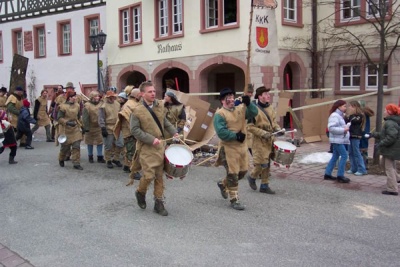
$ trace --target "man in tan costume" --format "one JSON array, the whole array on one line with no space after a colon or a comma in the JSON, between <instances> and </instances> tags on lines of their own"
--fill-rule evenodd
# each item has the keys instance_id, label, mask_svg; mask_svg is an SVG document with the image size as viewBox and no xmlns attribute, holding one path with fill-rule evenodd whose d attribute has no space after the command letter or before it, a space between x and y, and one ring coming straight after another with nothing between
<instances>
[{"instance_id":1,"label":"man in tan costume","mask_svg":"<svg viewBox=\"0 0 400 267\"><path fill-rule=\"evenodd\" d=\"M84 105L82 117L84 132L85 132L84 139L88 149L88 153L89 163L94 163L93 150L94 146L96 146L97 154L97 162L101 163L105 163L103 155L103 140L100 127L98 123L98 116L100 105L100 96L98 91L92 91L89 95L89 99Z\"/></svg>"},{"instance_id":2,"label":"man in tan costume","mask_svg":"<svg viewBox=\"0 0 400 267\"><path fill-rule=\"evenodd\" d=\"M54 139L52 139L50 128L51 121L50 120L47 109L47 99L48 93L47 89L43 89L40 96L35 100L33 117L37 122L33 128L32 129L32 135L36 132L39 127L45 127L47 142L54 142Z\"/></svg>"},{"instance_id":3,"label":"man in tan costume","mask_svg":"<svg viewBox=\"0 0 400 267\"><path fill-rule=\"evenodd\" d=\"M154 179L154 194L155 202L154 211L163 216L167 216L168 213L164 206L164 184L163 177L164 165L165 141L161 140L165 137L164 130L176 138L179 136L176 130L170 122L165 117L166 110L162 102L155 99L156 92L152 82L143 82L139 88L142 94L142 102L134 108L130 117L130 128L132 133L137 140L136 152L133 161L139 161L143 171L143 176L140 180L139 185L135 193L138 205L141 209L146 209L146 202L145 198L148 187Z\"/></svg>"},{"instance_id":4,"label":"man in tan costume","mask_svg":"<svg viewBox=\"0 0 400 267\"><path fill-rule=\"evenodd\" d=\"M80 164L80 144L82 137L81 128L82 124L80 120L80 105L76 101L77 96L75 92L68 92L66 95L66 102L60 105L58 113L57 120L59 124L59 132L66 135L67 139L61 146L59 156L59 163L61 167L64 167L64 163L65 159L70 152L71 154L71 158L74 168L78 170L83 170Z\"/></svg>"},{"instance_id":5,"label":"man in tan costume","mask_svg":"<svg viewBox=\"0 0 400 267\"><path fill-rule=\"evenodd\" d=\"M179 134L183 133L183 128L186 121L186 119L185 106L177 100L177 98L175 94L170 90L171 91L167 91L164 98L164 106L166 107L167 111L166 117L171 124L175 127L176 127ZM168 135L166 135L166 139L168 139L171 137Z\"/></svg>"},{"instance_id":6,"label":"man in tan costume","mask_svg":"<svg viewBox=\"0 0 400 267\"><path fill-rule=\"evenodd\" d=\"M105 151L104 155L108 168L113 168L114 163L117 167L123 167L119 159L121 153L123 149L123 142L122 135L114 136L113 131L115 125L117 121L118 115L119 110L120 112L120 103L116 99L117 94L110 90L106 92L105 99L101 105L99 109L98 123L101 129Z\"/></svg>"},{"instance_id":7,"label":"man in tan costume","mask_svg":"<svg viewBox=\"0 0 400 267\"><path fill-rule=\"evenodd\" d=\"M24 94L23 88L18 86L15 90L13 94L10 95L7 99L5 104L7 108L9 121L15 130L17 127L18 117L21 109L23 105L22 103L23 97L23 92Z\"/></svg>"},{"instance_id":8,"label":"man in tan costume","mask_svg":"<svg viewBox=\"0 0 400 267\"><path fill-rule=\"evenodd\" d=\"M247 172L248 166L248 156L246 140L246 121L253 118L257 115L257 108L254 104L250 102L250 97L246 96L242 96L242 104L235 107L234 100L234 91L229 88L225 88L220 91L220 100L223 106L216 113L214 117L214 124L215 130L220 140L216 166L224 166L228 175L221 181L217 183L223 198L227 199L229 194L231 207L237 210L243 210L244 206L240 203L238 195L238 180L242 179Z\"/></svg>"},{"instance_id":9,"label":"man in tan costume","mask_svg":"<svg viewBox=\"0 0 400 267\"><path fill-rule=\"evenodd\" d=\"M131 172L131 169L133 156L136 150L136 139L132 134L130 130L130 117L134 108L140 103L141 95L139 89L135 88L131 92L130 96L127 102L123 106L121 110L118 114L118 119L114 131L114 135L118 136L122 133L124 140L125 153L123 170L126 172ZM138 180L140 179L140 173L137 171L131 173L131 178Z\"/></svg>"},{"instance_id":10,"label":"man in tan costume","mask_svg":"<svg viewBox=\"0 0 400 267\"><path fill-rule=\"evenodd\" d=\"M253 161L254 167L251 173L247 178L247 179L252 190L257 190L256 179L261 178L260 192L270 194L276 194L269 186L270 168L270 157L273 149L272 147L274 140L274 135L271 133L282 130L276 122L275 112L270 104L270 99L271 97L269 93L270 89L263 86L258 88L257 87L255 98L257 101L258 114L248 125L248 131L253 134Z\"/></svg>"}]
</instances>

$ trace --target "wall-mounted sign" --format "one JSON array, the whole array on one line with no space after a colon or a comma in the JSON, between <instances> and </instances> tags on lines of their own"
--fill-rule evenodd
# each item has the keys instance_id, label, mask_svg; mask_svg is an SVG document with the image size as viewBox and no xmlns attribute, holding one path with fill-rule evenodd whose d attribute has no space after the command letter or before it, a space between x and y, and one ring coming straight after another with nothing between
<instances>
[{"instance_id":1,"label":"wall-mounted sign","mask_svg":"<svg viewBox=\"0 0 400 267\"><path fill-rule=\"evenodd\" d=\"M182 50L182 43L176 44L172 44L168 43L164 45L161 44L157 45L159 55L161 53L167 53L176 52Z\"/></svg>"}]
</instances>

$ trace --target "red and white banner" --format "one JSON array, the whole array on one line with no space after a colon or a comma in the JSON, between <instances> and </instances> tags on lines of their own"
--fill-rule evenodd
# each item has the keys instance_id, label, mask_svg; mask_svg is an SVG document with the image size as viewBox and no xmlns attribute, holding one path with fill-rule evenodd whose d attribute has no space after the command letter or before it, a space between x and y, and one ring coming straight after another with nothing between
<instances>
[{"instance_id":1,"label":"red and white banner","mask_svg":"<svg viewBox=\"0 0 400 267\"><path fill-rule=\"evenodd\" d=\"M253 13L253 17L251 33L251 55L252 63L257 65L264 66L279 66L280 64L278 45L277 26L275 14L275 9L254 7Z\"/></svg>"}]
</instances>

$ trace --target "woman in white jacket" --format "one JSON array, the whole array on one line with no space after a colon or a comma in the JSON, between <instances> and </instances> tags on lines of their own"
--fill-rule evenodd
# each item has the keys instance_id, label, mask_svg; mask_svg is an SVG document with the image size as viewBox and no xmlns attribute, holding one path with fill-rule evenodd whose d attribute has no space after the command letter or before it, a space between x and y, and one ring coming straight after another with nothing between
<instances>
[{"instance_id":1,"label":"woman in white jacket","mask_svg":"<svg viewBox=\"0 0 400 267\"><path fill-rule=\"evenodd\" d=\"M349 125L346 125L344 119L344 115L346 111L346 102L343 100L337 100L333 105L330 111L330 115L328 120L329 140L333 147L332 157L327 166L325 170L324 179L327 180L336 180L342 183L349 183L351 180L344 176L346 162L348 157L348 154L345 145L350 143L349 138ZM338 168L337 177L332 176L332 172L339 157L340 157Z\"/></svg>"}]
</instances>

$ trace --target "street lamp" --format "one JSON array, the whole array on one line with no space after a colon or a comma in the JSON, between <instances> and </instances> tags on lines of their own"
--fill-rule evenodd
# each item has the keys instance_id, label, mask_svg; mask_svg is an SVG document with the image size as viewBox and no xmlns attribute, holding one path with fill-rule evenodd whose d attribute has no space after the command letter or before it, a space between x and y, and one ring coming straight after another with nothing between
<instances>
[{"instance_id":1,"label":"street lamp","mask_svg":"<svg viewBox=\"0 0 400 267\"><path fill-rule=\"evenodd\" d=\"M99 65L100 61L99 57L100 49L104 49L103 48L105 44L107 35L102 31L96 35L91 35L89 36L91 45L94 50L97 50L97 73L98 83L97 81L99 91L101 90L100 85L100 67Z\"/></svg>"}]
</instances>

